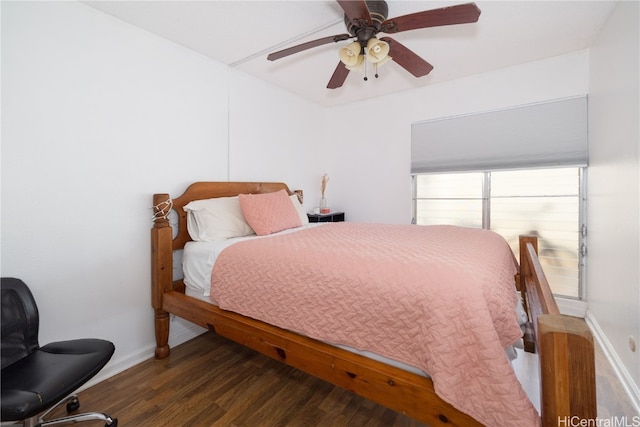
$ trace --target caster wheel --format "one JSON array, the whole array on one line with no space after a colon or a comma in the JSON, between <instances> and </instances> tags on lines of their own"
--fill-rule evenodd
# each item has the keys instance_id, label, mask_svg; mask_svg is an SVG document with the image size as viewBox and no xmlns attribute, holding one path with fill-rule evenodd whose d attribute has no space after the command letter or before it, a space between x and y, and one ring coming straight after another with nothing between
<instances>
[{"instance_id":1,"label":"caster wheel","mask_svg":"<svg viewBox=\"0 0 640 427\"><path fill-rule=\"evenodd\" d=\"M112 419L112 420L111 424L105 424L105 427L117 427L118 423L118 420L116 419Z\"/></svg>"},{"instance_id":2,"label":"caster wheel","mask_svg":"<svg viewBox=\"0 0 640 427\"><path fill-rule=\"evenodd\" d=\"M66 407L67 411L67 413L71 413L78 410L80 406L80 404L78 398L74 398L68 402Z\"/></svg>"}]
</instances>

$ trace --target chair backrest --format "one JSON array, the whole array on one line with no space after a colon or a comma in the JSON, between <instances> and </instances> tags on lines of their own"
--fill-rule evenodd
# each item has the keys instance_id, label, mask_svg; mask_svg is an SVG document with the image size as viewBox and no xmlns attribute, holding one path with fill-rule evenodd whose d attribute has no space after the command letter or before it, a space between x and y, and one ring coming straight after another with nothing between
<instances>
[{"instance_id":1,"label":"chair backrest","mask_svg":"<svg viewBox=\"0 0 640 427\"><path fill-rule=\"evenodd\" d=\"M1 292L1 343L0 348L2 369L12 364L38 349L39 315L35 300L30 290L22 280L14 278L1 278L0 288Z\"/></svg>"}]
</instances>

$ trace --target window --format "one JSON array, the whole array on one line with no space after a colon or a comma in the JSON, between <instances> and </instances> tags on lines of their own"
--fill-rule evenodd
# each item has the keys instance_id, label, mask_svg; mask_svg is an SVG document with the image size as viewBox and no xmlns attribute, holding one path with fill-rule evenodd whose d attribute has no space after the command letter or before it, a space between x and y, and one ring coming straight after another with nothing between
<instances>
[{"instance_id":1,"label":"window","mask_svg":"<svg viewBox=\"0 0 640 427\"><path fill-rule=\"evenodd\" d=\"M581 299L581 284L584 266L585 226L582 208L585 194L584 181L585 167L564 167L560 168L511 170L484 172L414 174L414 222L421 225L447 224L491 229L502 235L509 243L513 251L518 255L518 235L523 234L536 234L539 239L539 255L554 294Z\"/></svg>"}]
</instances>

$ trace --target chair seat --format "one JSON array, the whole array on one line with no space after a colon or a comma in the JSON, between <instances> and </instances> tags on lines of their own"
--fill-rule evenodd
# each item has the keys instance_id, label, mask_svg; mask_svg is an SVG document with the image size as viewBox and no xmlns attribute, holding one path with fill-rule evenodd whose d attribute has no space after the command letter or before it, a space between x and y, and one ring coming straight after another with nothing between
<instances>
[{"instance_id":1,"label":"chair seat","mask_svg":"<svg viewBox=\"0 0 640 427\"><path fill-rule=\"evenodd\" d=\"M1 393L0 400L2 421L13 421L26 419L36 415L59 401L63 397L71 394L100 371L110 359L115 349L114 345L109 341L97 339L79 339L75 340L51 343L40 348L26 357L2 369L1 376Z\"/></svg>"}]
</instances>

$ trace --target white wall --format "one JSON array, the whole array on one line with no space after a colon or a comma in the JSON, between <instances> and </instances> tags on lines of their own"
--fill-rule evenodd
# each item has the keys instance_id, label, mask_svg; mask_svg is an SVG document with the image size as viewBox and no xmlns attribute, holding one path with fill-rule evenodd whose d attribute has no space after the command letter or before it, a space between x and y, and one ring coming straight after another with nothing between
<instances>
[{"instance_id":1,"label":"white wall","mask_svg":"<svg viewBox=\"0 0 640 427\"><path fill-rule=\"evenodd\" d=\"M321 177L327 167L327 151L322 143L326 140L326 114L324 108L275 87L266 85L254 77L242 72L234 70L231 75L230 86L230 121L229 130L232 143L230 147L230 181L285 181L291 190L304 189L305 209L311 210L319 197Z\"/></svg>"},{"instance_id":2,"label":"white wall","mask_svg":"<svg viewBox=\"0 0 640 427\"><path fill-rule=\"evenodd\" d=\"M412 123L430 119L483 111L578 95L586 94L588 89L588 51L582 51L570 54L500 70L359 103L331 109L329 113L333 145L331 149L330 167L333 172L329 198L333 199L335 208L344 209L351 220L397 223L409 223L411 218L410 141Z\"/></svg>"},{"instance_id":3,"label":"white wall","mask_svg":"<svg viewBox=\"0 0 640 427\"><path fill-rule=\"evenodd\" d=\"M150 307L149 231L151 224L151 195L155 192L179 191L188 181L226 178L226 116L225 105L210 101L227 95L226 68L75 2L2 2L2 275L20 277L30 285L41 309L41 342L94 335L116 342L115 361L145 353L153 341L153 313Z\"/></svg>"},{"instance_id":4,"label":"white wall","mask_svg":"<svg viewBox=\"0 0 640 427\"><path fill-rule=\"evenodd\" d=\"M589 105L589 151L590 161L589 174L588 219L589 226L588 247L587 297L589 304L588 317L604 339L603 344L613 358L623 366L622 372L636 398L636 402L640 402L640 349L633 352L628 345L631 336L640 347L640 210L639 206L640 190L640 101L639 97L640 53L640 8L638 2L620 2L592 47L590 56Z\"/></svg>"},{"instance_id":5,"label":"white wall","mask_svg":"<svg viewBox=\"0 0 640 427\"><path fill-rule=\"evenodd\" d=\"M203 56L75 2L2 2L2 194L1 275L20 277L30 285L39 304L41 319L40 342L88 336L104 337L116 343L116 353L106 372L115 372L154 354L153 312L150 306L150 238L152 193L167 192L177 196L192 182L200 180L264 179L267 168L273 171L267 178L280 179L304 190L316 159L313 153L322 137L323 123L302 118L304 111L314 110L305 101L268 87ZM191 325L172 321L172 336L191 336ZM229 85L230 80L246 83L246 93ZM230 86L234 91L235 108L228 108ZM288 118L300 121L298 126L289 128ZM304 128L310 138L298 137ZM231 159L227 147L233 146Z\"/></svg>"}]
</instances>

